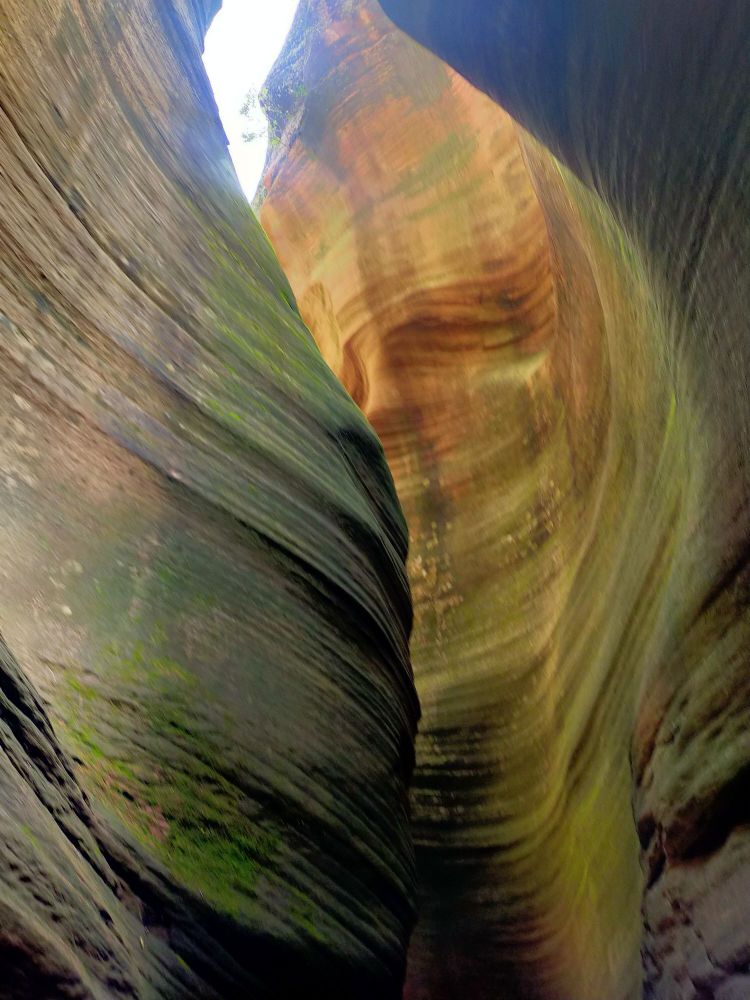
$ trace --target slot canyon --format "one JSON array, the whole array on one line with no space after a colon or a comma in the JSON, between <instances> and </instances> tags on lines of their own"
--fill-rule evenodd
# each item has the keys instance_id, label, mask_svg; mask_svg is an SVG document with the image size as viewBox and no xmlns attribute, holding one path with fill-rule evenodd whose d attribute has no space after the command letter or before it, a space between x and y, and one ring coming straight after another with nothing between
<instances>
[{"instance_id":1,"label":"slot canyon","mask_svg":"<svg viewBox=\"0 0 750 1000\"><path fill-rule=\"evenodd\" d=\"M0 0L0 1000L262 1000L750 1000L750 7L740 0L303 0L262 96L271 134L265 171L252 210L236 177L200 53L221 0Z\"/></svg>"}]
</instances>

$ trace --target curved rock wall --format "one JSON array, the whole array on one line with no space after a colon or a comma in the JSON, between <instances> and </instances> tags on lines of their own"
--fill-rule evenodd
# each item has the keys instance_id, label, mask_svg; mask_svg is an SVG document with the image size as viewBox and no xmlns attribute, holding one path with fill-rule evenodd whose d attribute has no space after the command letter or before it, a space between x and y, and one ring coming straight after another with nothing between
<instances>
[{"instance_id":1,"label":"curved rock wall","mask_svg":"<svg viewBox=\"0 0 750 1000\"><path fill-rule=\"evenodd\" d=\"M324 363L297 313L288 284L240 193L199 55L214 2L2 1L0 39L0 619L4 636L42 698L37 700L7 649L2 647L0 749L0 959L3 997L208 996L398 996L413 913L413 861L406 802L417 710L406 649L411 613L404 567L406 532L380 445Z\"/></svg>"},{"instance_id":2,"label":"curved rock wall","mask_svg":"<svg viewBox=\"0 0 750 1000\"><path fill-rule=\"evenodd\" d=\"M307 0L270 81L269 109L276 136L264 182L262 220L324 355L368 416L384 443L411 532L409 571L416 605L411 657L423 709L412 803L422 897L406 992L408 998L531 997L547 1000L745 996L750 970L748 743L746 393L748 218L747 17L741 5L612 4L383 2L388 13L496 98L560 156L559 160L458 75L390 27L373 1Z\"/></svg>"}]
</instances>

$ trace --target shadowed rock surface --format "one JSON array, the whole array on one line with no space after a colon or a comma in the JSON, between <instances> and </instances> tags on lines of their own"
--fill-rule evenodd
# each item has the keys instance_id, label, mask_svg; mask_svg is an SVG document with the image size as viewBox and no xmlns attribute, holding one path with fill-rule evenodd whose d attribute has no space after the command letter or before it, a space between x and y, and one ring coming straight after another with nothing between
<instances>
[{"instance_id":1,"label":"shadowed rock surface","mask_svg":"<svg viewBox=\"0 0 750 1000\"><path fill-rule=\"evenodd\" d=\"M269 84L268 106L276 137L264 181L262 219L320 348L382 437L411 532L409 571L415 602L412 659L423 711L412 800L422 898L406 989L409 1000L497 997L572 1000L736 998L750 996L750 675L748 660L748 406L750 20L746 3L382 0L387 13L511 112L528 131L444 65L391 28L373 1L305 0Z\"/></svg>"},{"instance_id":2,"label":"shadowed rock surface","mask_svg":"<svg viewBox=\"0 0 750 1000\"><path fill-rule=\"evenodd\" d=\"M406 530L378 441L317 352L267 241L242 198L200 59L204 33L218 3L183 0L59 0L26 3L2 0L0 8L0 616L5 644L0 665L0 996L4 998L399 996L413 911L414 876L406 797L417 712L406 647L411 614L405 571Z\"/></svg>"}]
</instances>

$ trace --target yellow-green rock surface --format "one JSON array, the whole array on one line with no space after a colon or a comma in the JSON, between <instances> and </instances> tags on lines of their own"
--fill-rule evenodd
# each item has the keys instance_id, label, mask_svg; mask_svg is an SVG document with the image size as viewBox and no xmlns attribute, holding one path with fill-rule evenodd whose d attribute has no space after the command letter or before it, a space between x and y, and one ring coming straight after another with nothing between
<instances>
[{"instance_id":1,"label":"yellow-green rock surface","mask_svg":"<svg viewBox=\"0 0 750 1000\"><path fill-rule=\"evenodd\" d=\"M746 4L449 0L382 0L388 14L509 110L528 131L446 65L391 27L374 1L306 0L269 83L268 104L275 136L263 184L262 220L320 348L382 438L410 530L409 574L416 608L411 657L423 710L412 802L422 905L404 994L411 1000L604 1000L750 997L750 672L747 652L749 243L748 113L750 20Z\"/></svg>"}]
</instances>

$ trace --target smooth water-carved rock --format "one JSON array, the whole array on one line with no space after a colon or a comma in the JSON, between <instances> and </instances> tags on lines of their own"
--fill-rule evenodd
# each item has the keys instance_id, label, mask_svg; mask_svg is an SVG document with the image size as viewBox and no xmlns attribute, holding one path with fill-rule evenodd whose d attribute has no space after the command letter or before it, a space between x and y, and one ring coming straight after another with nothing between
<instances>
[{"instance_id":1,"label":"smooth water-carved rock","mask_svg":"<svg viewBox=\"0 0 750 1000\"><path fill-rule=\"evenodd\" d=\"M411 532L410 577L416 602L412 654L423 711L412 799L422 897L406 992L408 998L529 997L557 1000L742 996L748 979L750 693L747 648L748 262L748 20L744 5L593 4L383 0L386 12L506 107L537 139L450 69L389 27L374 2L306 1L270 82L269 109L277 137L264 181L262 219L320 348L382 437Z\"/></svg>"},{"instance_id":2,"label":"smooth water-carved rock","mask_svg":"<svg viewBox=\"0 0 750 1000\"><path fill-rule=\"evenodd\" d=\"M405 529L379 443L319 355L296 310L288 285L239 191L199 55L214 2L4 3L0 3L0 544L0 621L5 639L43 700L53 726L8 652L2 662L0 878L4 886L0 935L3 997L203 996L398 996L413 913L413 865L406 797L417 711L407 654L410 605L404 569Z\"/></svg>"}]
</instances>

